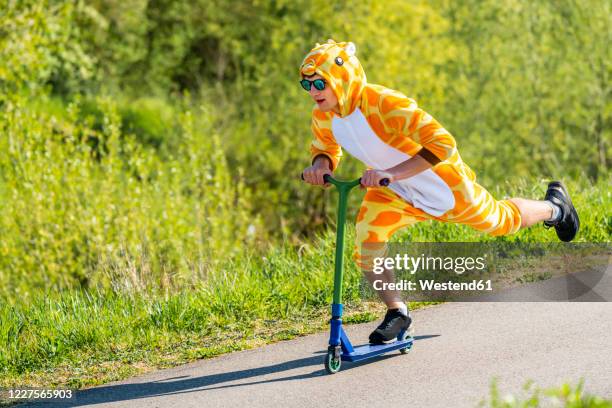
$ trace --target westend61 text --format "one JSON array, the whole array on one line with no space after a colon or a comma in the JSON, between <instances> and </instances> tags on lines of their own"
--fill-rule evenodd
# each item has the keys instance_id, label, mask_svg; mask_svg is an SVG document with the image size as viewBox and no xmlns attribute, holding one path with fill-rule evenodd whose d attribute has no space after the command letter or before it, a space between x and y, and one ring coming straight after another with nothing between
<instances>
[{"instance_id":1,"label":"westend61 text","mask_svg":"<svg viewBox=\"0 0 612 408\"><path fill-rule=\"evenodd\" d=\"M373 283L373 288L378 291L383 290L401 290L414 291L418 290L423 291L492 291L492 285L491 280L474 280L467 282L455 282L451 281L443 282L436 282L433 280L419 280L415 282L404 280L397 282L384 282L381 280L375 280Z\"/></svg>"}]
</instances>

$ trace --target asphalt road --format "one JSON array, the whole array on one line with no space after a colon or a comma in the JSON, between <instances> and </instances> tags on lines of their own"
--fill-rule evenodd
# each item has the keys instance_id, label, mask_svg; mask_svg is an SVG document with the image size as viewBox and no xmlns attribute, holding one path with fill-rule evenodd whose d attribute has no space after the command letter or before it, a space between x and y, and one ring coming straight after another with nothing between
<instances>
[{"instance_id":1,"label":"asphalt road","mask_svg":"<svg viewBox=\"0 0 612 408\"><path fill-rule=\"evenodd\" d=\"M56 406L139 407L263 407L278 406L301 407L347 407L396 406L432 407L473 407L489 393L491 380L496 377L502 394L510 392L519 393L526 380L534 380L538 386L557 386L567 381L575 383L583 377L586 391L612 398L612 356L610 344L612 329L612 303L597 302L573 303L513 303L472 302L442 304L413 312L416 330L414 347L407 356L396 352L361 363L343 363L342 371L334 375L325 375L322 364L328 334L322 333L197 362L80 392L75 400ZM353 343L363 343L376 323L348 326L347 330Z\"/></svg>"}]
</instances>

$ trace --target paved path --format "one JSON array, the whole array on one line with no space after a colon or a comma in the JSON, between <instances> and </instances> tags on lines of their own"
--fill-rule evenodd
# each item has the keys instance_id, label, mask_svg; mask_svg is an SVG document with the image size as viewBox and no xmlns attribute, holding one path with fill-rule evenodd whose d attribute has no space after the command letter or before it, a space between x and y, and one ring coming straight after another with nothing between
<instances>
[{"instance_id":1,"label":"paved path","mask_svg":"<svg viewBox=\"0 0 612 408\"><path fill-rule=\"evenodd\" d=\"M612 398L612 358L610 334L612 330L612 303L448 303L412 312L416 323L416 340L412 351L404 356L397 352L362 363L343 363L342 371L332 376L324 374L322 362L327 340L326 332L259 348L201 361L84 391L78 394L77 400L61 406L136 407L266 407L277 406L300 407L370 407L374 406L425 407L474 407L489 391L491 379L497 377L501 392L519 392L526 379L532 379L540 386L557 386L567 381L575 382L584 377L586 391ZM347 330L354 343L360 344L377 323L348 326Z\"/></svg>"}]
</instances>

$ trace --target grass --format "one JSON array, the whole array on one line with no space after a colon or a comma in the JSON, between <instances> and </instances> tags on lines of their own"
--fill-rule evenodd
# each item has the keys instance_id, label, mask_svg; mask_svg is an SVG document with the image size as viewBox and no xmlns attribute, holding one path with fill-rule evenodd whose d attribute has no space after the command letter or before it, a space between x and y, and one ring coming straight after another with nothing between
<instances>
[{"instance_id":1,"label":"grass","mask_svg":"<svg viewBox=\"0 0 612 408\"><path fill-rule=\"evenodd\" d=\"M528 408L551 407L578 408L607 408L612 407L612 400L593 395L584 391L584 380L580 380L576 385L566 383L558 387L544 388L537 387L533 381L527 381L523 387L523 391L522 395L512 395L514 394L501 395L496 380L494 380L491 385L490 398L482 400L478 407L503 408Z\"/></svg>"},{"instance_id":2,"label":"grass","mask_svg":"<svg viewBox=\"0 0 612 408\"><path fill-rule=\"evenodd\" d=\"M319 331L326 327L332 294L333 236L331 232L319 237L318 245L297 250L284 247L269 250L264 257L245 256L230 262L197 285L165 292L158 290L136 290L131 286L110 290L71 290L31 294L28 302L0 300L0 387L18 384L36 386L63 385L80 388L123 378L152 369L166 367ZM381 315L380 304L360 301L360 276L355 267L349 267L345 276L344 301L347 305L347 323L368 322Z\"/></svg>"},{"instance_id":3,"label":"grass","mask_svg":"<svg viewBox=\"0 0 612 408\"><path fill-rule=\"evenodd\" d=\"M17 385L40 386L64 386L82 388L122 379L156 369L171 367L198 359L211 357L326 330L329 317L328 307L280 308L275 305L265 309L213 311L214 307L205 307L210 299L205 292L181 293L166 299L153 299L148 295L80 294L76 292L42 298L29 306L3 307L2 326L5 341L3 345L4 372L0 381L0 388ZM349 324L368 322L378 318L384 311L378 302L352 302L347 305L345 322ZM15 331L7 328L7 323L12 323ZM411 304L412 309L425 304ZM237 316L228 317L234 311Z\"/></svg>"}]
</instances>

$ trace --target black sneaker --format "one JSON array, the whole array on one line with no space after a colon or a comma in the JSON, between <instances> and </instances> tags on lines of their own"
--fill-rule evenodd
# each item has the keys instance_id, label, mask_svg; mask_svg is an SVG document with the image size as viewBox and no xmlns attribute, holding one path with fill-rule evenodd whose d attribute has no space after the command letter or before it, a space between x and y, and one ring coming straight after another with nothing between
<instances>
[{"instance_id":1,"label":"black sneaker","mask_svg":"<svg viewBox=\"0 0 612 408\"><path fill-rule=\"evenodd\" d=\"M369 342L372 344L381 344L395 340L400 332L403 330L408 330L412 320L409 316L403 315L397 308L388 310L382 323L369 335Z\"/></svg>"},{"instance_id":2,"label":"black sneaker","mask_svg":"<svg viewBox=\"0 0 612 408\"><path fill-rule=\"evenodd\" d=\"M554 226L558 237L561 241L568 242L573 240L579 229L580 224L578 215L575 208L572 203L569 195L564 185L558 181L554 181L549 183L547 191L545 196L545 200L548 200L557 205L561 208L561 216L559 221L553 222L545 221L544 225L549 228Z\"/></svg>"}]
</instances>

